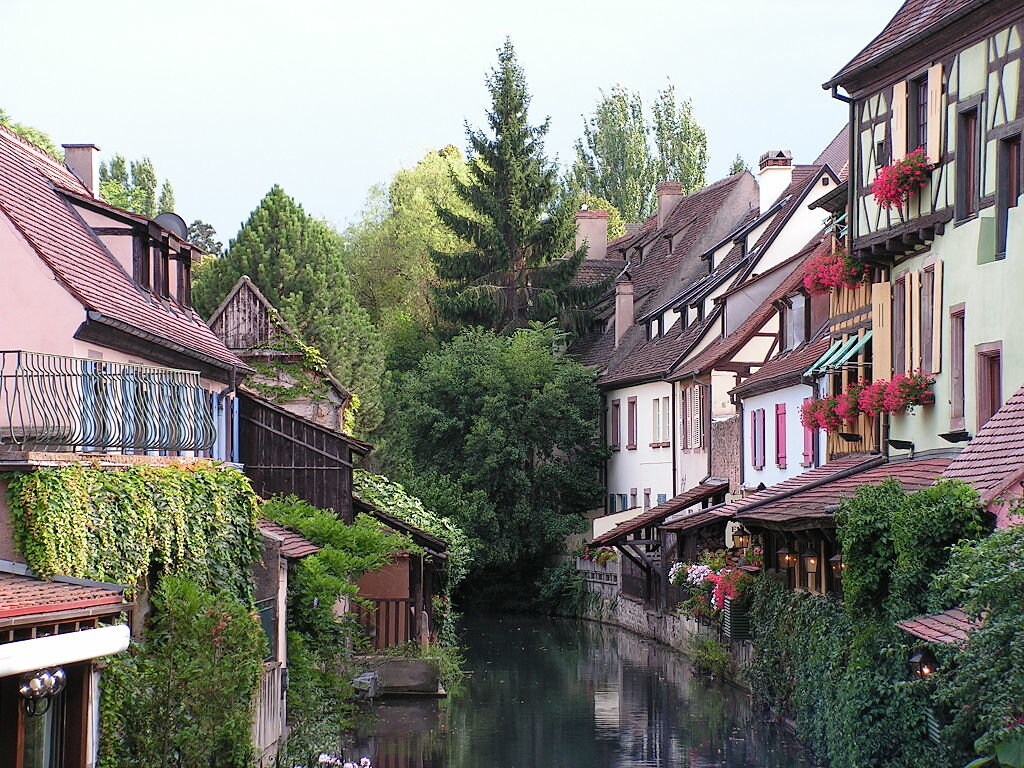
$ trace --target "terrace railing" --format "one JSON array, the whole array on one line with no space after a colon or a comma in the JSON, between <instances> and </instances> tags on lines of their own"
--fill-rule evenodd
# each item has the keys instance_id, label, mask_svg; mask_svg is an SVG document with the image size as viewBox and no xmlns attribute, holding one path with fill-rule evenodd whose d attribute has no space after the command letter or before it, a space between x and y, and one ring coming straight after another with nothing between
<instances>
[{"instance_id":1,"label":"terrace railing","mask_svg":"<svg viewBox=\"0 0 1024 768\"><path fill-rule=\"evenodd\" d=\"M201 387L198 372L23 351L0 351L0 446L57 450L205 451L213 445L216 435L208 392Z\"/></svg>"}]
</instances>

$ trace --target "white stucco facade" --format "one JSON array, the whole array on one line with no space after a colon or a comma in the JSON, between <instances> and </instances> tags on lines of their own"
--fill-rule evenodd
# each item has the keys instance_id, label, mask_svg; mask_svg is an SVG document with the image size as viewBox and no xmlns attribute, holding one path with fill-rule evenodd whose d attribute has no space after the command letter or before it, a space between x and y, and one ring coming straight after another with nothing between
<instances>
[{"instance_id":1,"label":"white stucco facade","mask_svg":"<svg viewBox=\"0 0 1024 768\"><path fill-rule=\"evenodd\" d=\"M805 441L805 431L800 421L800 409L805 399L813 395L812 387L804 384L797 384L766 393L745 397L742 401L742 468L743 484L745 488L757 488L761 483L768 487L806 471L811 467L824 463L823 453L825 445L824 432L815 429L811 462L804 459ZM755 465L751 432L752 420L751 415L762 408L764 412L764 466L759 468ZM778 436L776 414L778 405L785 407L785 465L779 465L776 448Z\"/></svg>"},{"instance_id":2,"label":"white stucco facade","mask_svg":"<svg viewBox=\"0 0 1024 768\"><path fill-rule=\"evenodd\" d=\"M649 505L656 505L660 496L671 499L673 470L671 426L674 422L672 407L672 386L666 382L652 382L608 391L606 395L608 405L606 430L612 450L607 469L607 495L615 497L614 508L606 498L606 509L619 512L626 508L645 507L645 489L649 489ZM630 398L635 398L636 418L636 434L635 447L630 447L629 424ZM615 450L612 436L615 432L612 422L616 410L613 404L617 401L619 405L619 448ZM655 432L654 417L654 402L658 399L659 431ZM661 412L667 402L669 409L667 421ZM666 423L669 428L669 435L664 437Z\"/></svg>"}]
</instances>

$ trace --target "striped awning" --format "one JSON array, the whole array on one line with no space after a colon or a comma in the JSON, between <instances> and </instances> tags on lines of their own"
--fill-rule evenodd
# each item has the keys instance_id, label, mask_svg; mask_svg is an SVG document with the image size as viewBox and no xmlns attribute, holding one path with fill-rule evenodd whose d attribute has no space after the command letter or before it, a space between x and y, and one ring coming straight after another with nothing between
<instances>
[{"instance_id":1,"label":"striped awning","mask_svg":"<svg viewBox=\"0 0 1024 768\"><path fill-rule=\"evenodd\" d=\"M805 372L805 376L811 377L839 369L846 363L859 353L872 337L872 331L868 330L861 336L852 336L845 341L839 340L833 343L825 353Z\"/></svg>"}]
</instances>

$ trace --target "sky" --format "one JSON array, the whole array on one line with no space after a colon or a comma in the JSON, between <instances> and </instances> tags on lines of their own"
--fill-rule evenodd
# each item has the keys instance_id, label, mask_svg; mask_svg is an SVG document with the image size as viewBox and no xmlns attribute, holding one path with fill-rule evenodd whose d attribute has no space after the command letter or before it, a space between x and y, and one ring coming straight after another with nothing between
<instances>
[{"instance_id":1,"label":"sky","mask_svg":"<svg viewBox=\"0 0 1024 768\"><path fill-rule=\"evenodd\" d=\"M59 143L96 143L107 157L117 152L131 159L149 155L159 175L174 184L178 214L212 223L226 244L273 184L279 184L312 214L343 228L358 220L372 185L386 184L397 170L414 165L426 152L450 144L465 148L465 123L483 126L490 99L484 82L507 35L514 43L532 95L530 122L552 119L545 151L564 166L572 163L575 142L602 92L617 84L640 92L647 106L670 79L678 96L691 98L695 115L709 136L709 182L724 175L738 152L752 168L766 149L791 149L796 162L811 162L847 120L847 105L831 98L820 86L870 41L901 5L901 0L671 0L519 0L513 4L459 0L286 0L91 0L0 0L0 42L9 71L0 86L0 106L15 119L46 131Z\"/></svg>"}]
</instances>

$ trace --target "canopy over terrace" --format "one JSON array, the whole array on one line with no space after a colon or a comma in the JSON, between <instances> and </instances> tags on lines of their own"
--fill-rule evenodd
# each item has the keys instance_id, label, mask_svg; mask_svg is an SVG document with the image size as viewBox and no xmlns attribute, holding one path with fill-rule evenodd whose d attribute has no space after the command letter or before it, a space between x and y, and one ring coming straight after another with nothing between
<instances>
[{"instance_id":1,"label":"canopy over terrace","mask_svg":"<svg viewBox=\"0 0 1024 768\"><path fill-rule=\"evenodd\" d=\"M729 488L728 481L715 478L710 478L704 482L620 524L593 539L591 546L615 546L624 554L625 560L622 564L621 583L624 594L646 600L657 601L664 592L661 586L665 578L662 554L662 540L657 528L670 516L700 504L704 509L716 502L722 502Z\"/></svg>"}]
</instances>

